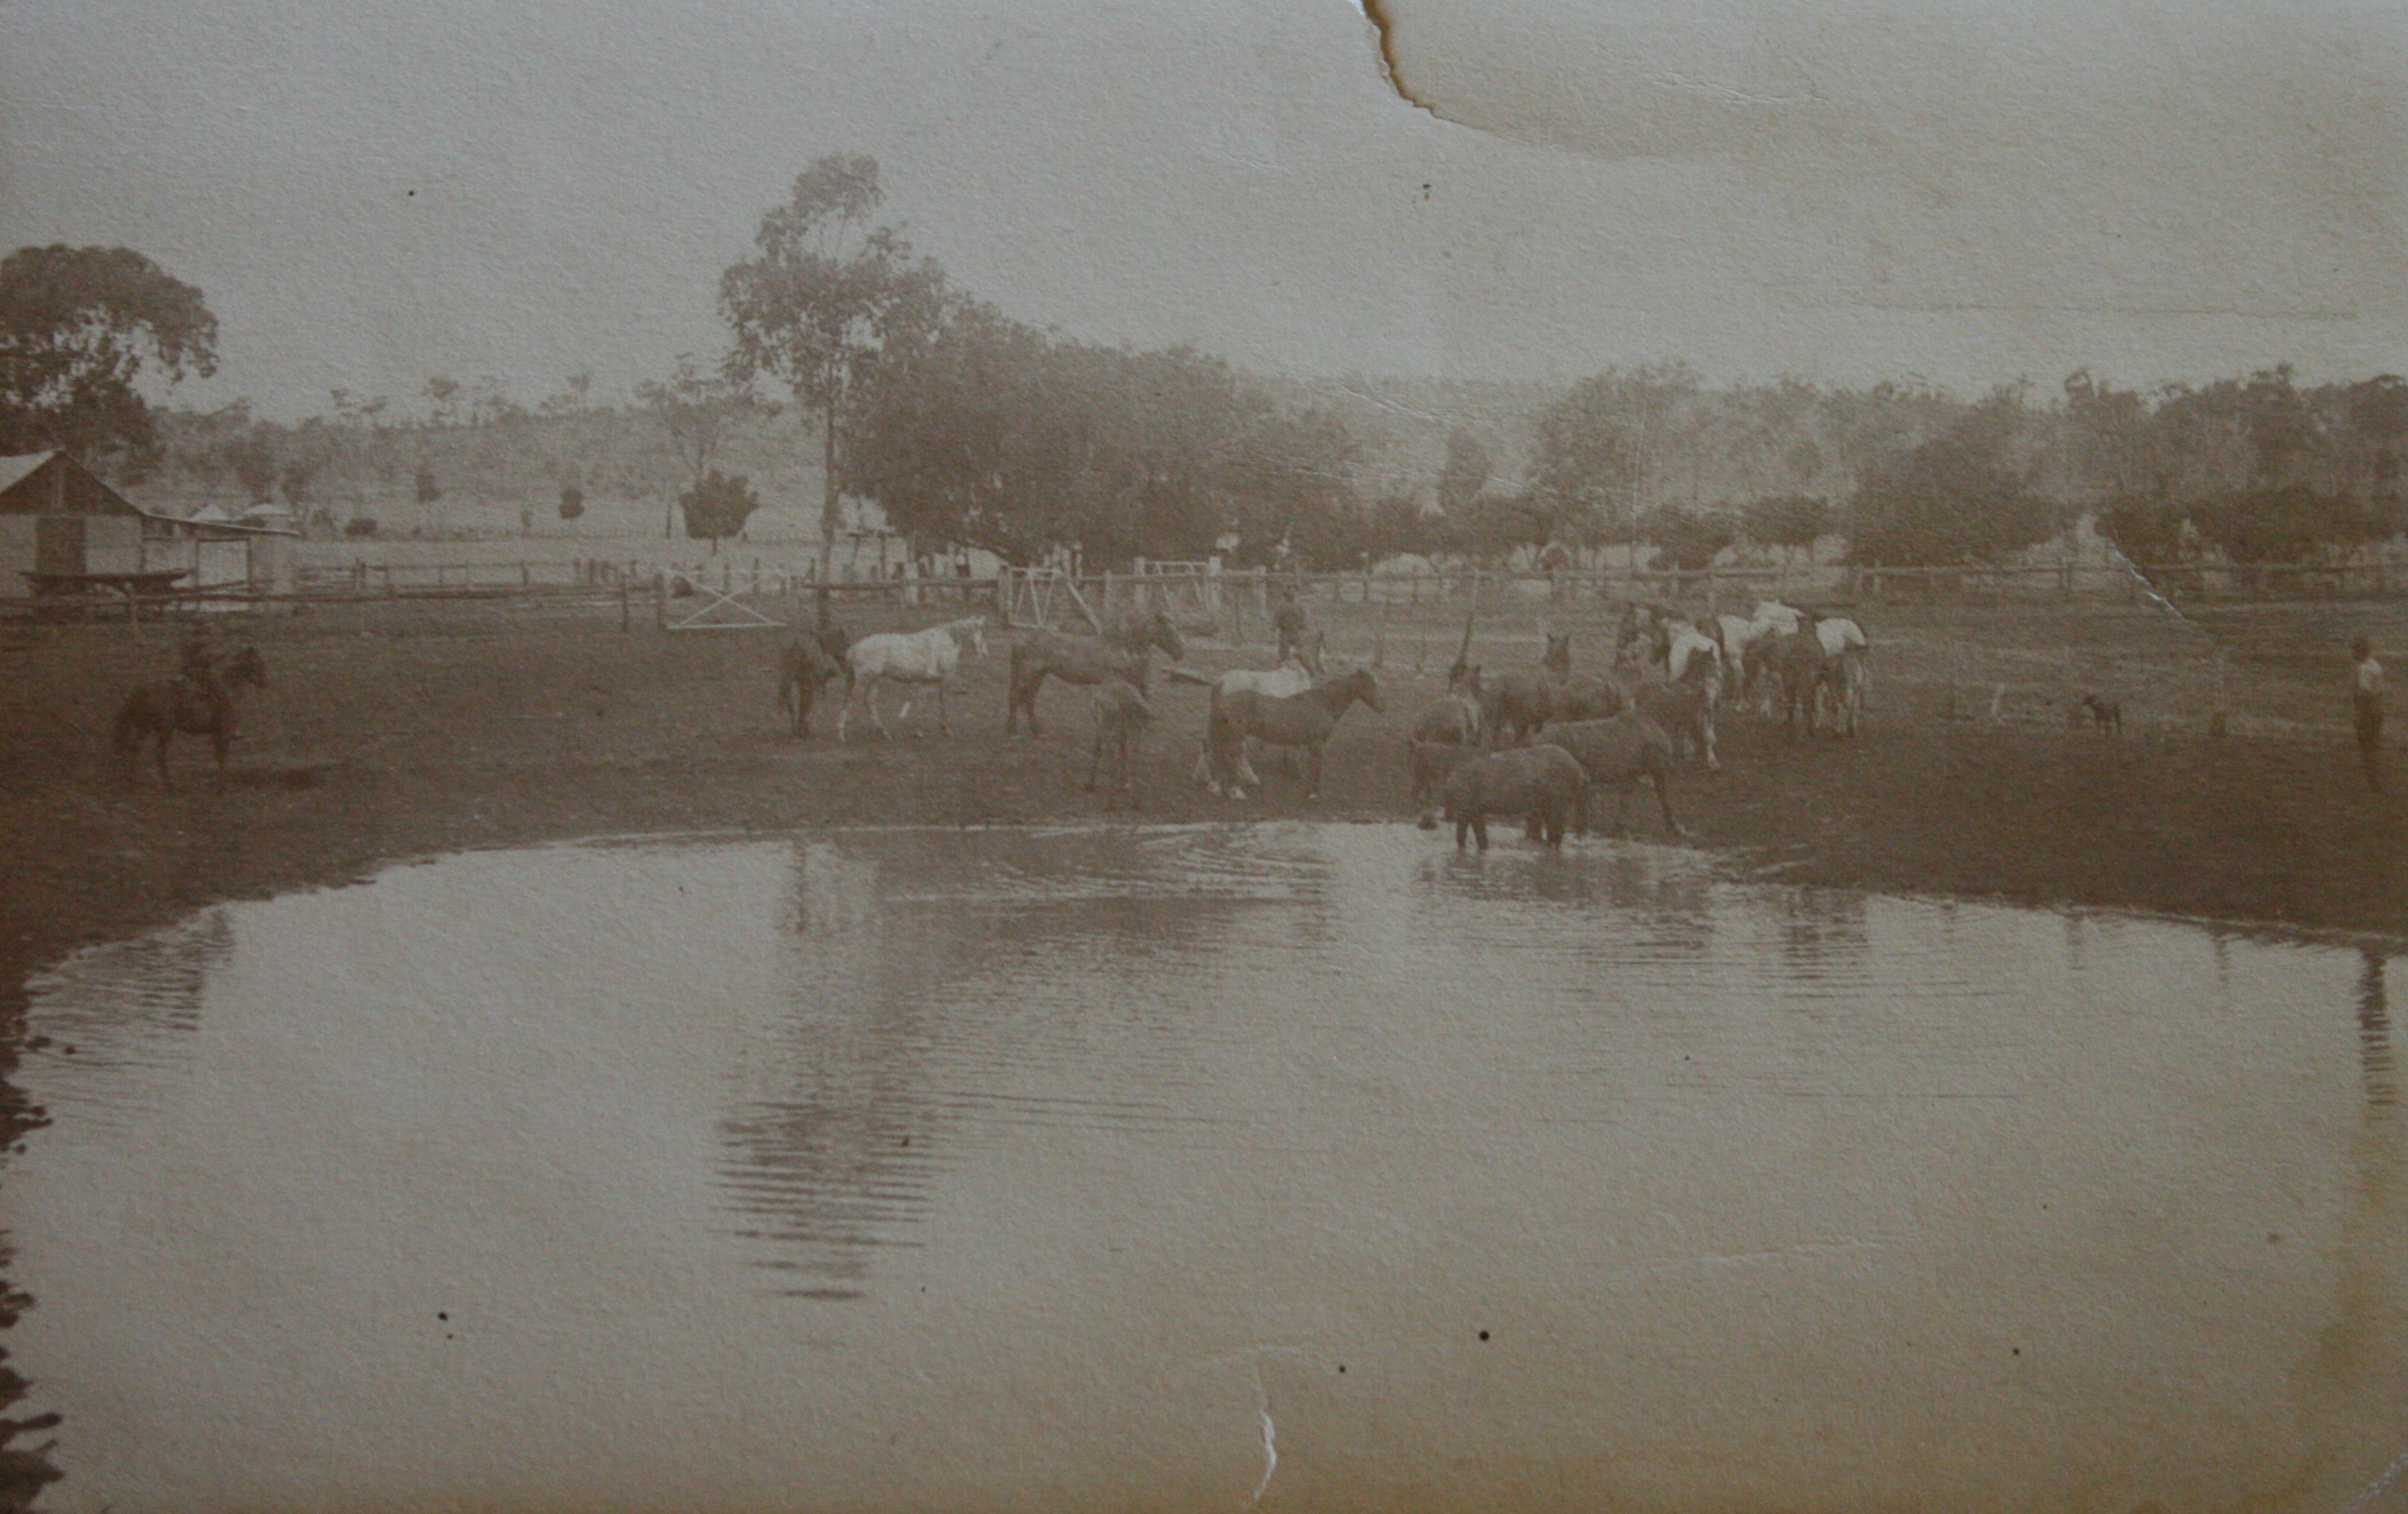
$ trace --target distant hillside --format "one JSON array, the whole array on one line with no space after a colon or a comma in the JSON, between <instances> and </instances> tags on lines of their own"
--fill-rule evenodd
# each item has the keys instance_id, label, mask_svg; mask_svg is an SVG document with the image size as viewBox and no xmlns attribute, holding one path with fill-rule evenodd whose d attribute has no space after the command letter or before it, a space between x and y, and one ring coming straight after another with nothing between
<instances>
[{"instance_id":1,"label":"distant hillside","mask_svg":"<svg viewBox=\"0 0 2408 1514\"><path fill-rule=\"evenodd\" d=\"M656 417L638 410L597 409L559 415L517 415L476 425L365 426L313 420L293 427L266 426L241 414L177 412L165 418L165 461L145 476L125 481L126 491L145 507L180 514L212 502L238 508L269 497L302 508L322 507L339 524L365 514L391 534L515 533L525 514L536 526L558 529L561 488L573 484L584 493L581 528L595 534L660 531L669 502L689 482ZM749 478L766 503L748 533L757 539L816 538L823 489L819 440L788 413L735 422L712 466ZM439 496L423 504L416 497L420 469L429 471Z\"/></svg>"},{"instance_id":2,"label":"distant hillside","mask_svg":"<svg viewBox=\"0 0 2408 1514\"><path fill-rule=\"evenodd\" d=\"M1368 499L1408 496L1426 507L1436 503L1436 484L1445 463L1447 438L1460 428L1487 449L1498 485L1518 486L1533 450L1533 428L1540 415L1570 391L1567 384L1535 382L1503 382L1351 376L1341 379L1261 378L1265 389L1283 406L1325 409L1340 418L1364 452L1357 489Z\"/></svg>"}]
</instances>

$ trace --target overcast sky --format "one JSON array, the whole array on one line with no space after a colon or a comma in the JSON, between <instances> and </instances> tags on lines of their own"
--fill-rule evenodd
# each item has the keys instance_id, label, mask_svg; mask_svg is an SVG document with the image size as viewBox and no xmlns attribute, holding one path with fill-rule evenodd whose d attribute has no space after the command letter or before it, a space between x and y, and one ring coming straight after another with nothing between
<instances>
[{"instance_id":1,"label":"overcast sky","mask_svg":"<svg viewBox=\"0 0 2408 1514\"><path fill-rule=\"evenodd\" d=\"M2337 5L1601 4L1599 0L1389 0L1402 98L1384 77L1375 31L1350 0L988 0L770 5L626 0L597 6L423 0L0 0L0 240L133 245L203 289L222 323L222 373L179 397L202 404L243 395L287 417L322 408L331 388L410 397L430 374L498 375L529 402L589 366L607 393L725 344L712 309L717 278L803 165L831 150L876 155L895 218L964 285L1025 318L1111 342L1191 341L1254 367L1296 372L1575 377L1612 363L1684 357L1718 379L1796 373L1853 382L1915 373L1961 389L2022 377L2049 387L2083 364L2127 382L2210 378L2288 359L2318 378L2408 368L2408 7Z\"/></svg>"}]
</instances>

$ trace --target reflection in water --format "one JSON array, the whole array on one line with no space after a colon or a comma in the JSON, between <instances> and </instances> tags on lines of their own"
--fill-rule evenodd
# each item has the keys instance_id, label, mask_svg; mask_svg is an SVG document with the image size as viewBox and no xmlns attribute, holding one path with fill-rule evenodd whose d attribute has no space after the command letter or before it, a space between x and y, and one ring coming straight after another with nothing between
<instances>
[{"instance_id":1,"label":"reflection in water","mask_svg":"<svg viewBox=\"0 0 2408 1514\"><path fill-rule=\"evenodd\" d=\"M1823 888L1799 888L1790 895L1782 913L1781 938L1783 960L1792 973L1806 981L1852 978L1859 973L1869 959L1870 945L1866 898L1857 893Z\"/></svg>"},{"instance_id":2,"label":"reflection in water","mask_svg":"<svg viewBox=\"0 0 2408 1514\"><path fill-rule=\"evenodd\" d=\"M2361 948L2361 969L2357 999L2358 1021L2368 1103L2372 1111L2388 1111L2397 1102L2393 1046L2387 1017L2385 956L2372 947Z\"/></svg>"},{"instance_id":3,"label":"reflection in water","mask_svg":"<svg viewBox=\"0 0 2408 1514\"><path fill-rule=\"evenodd\" d=\"M1177 1040L1149 983L1169 972L1233 905L1286 902L1301 948L1324 947L1330 934L1325 892L1308 862L1215 836L1107 830L1059 835L1014 830L987 834L974 852L941 833L878 832L798 844L784 945L789 990L777 1017L745 1056L737 1105L720 1123L729 1154L720 1169L747 1240L771 1243L754 1264L792 1276L787 1295L828 1301L860 1299L874 1247L915 1245L910 1230L932 1204L948 1141L961 1129L999 1124L1148 1132L1215 1123L1210 1116L1174 1114L1162 1100L977 1088L1009 1074L1079 1064L1119 1021ZM1150 1081L1175 1095L1183 1081L1138 1055Z\"/></svg>"},{"instance_id":4,"label":"reflection in water","mask_svg":"<svg viewBox=\"0 0 2408 1514\"><path fill-rule=\"evenodd\" d=\"M2367 1392L2386 1344L2398 1338L2404 1325L2397 1279L2402 1216L2399 1200L2408 1151L2408 1132L2398 1119L2394 1050L2388 1021L2385 956L2371 947L2361 948L2356 999L2358 1040L2364 1097L2362 1124L2349 1141L2352 1178L2340 1214L2341 1244L2336 1247L2333 1319L2321 1333L2301 1376L2306 1390L2353 1399Z\"/></svg>"},{"instance_id":5,"label":"reflection in water","mask_svg":"<svg viewBox=\"0 0 2408 1514\"><path fill-rule=\"evenodd\" d=\"M183 1044L200 1022L209 974L224 966L233 952L234 935L228 908L216 906L150 935L85 951L26 985L28 995L43 1006L40 1030L58 1049L61 1059L44 1094L54 1116L74 1108L79 1117L112 1123L151 1106L180 1063Z\"/></svg>"},{"instance_id":6,"label":"reflection in water","mask_svg":"<svg viewBox=\"0 0 2408 1514\"><path fill-rule=\"evenodd\" d=\"M7 1175L33 1309L10 1344L61 1425L64 1510L452 1505L995 1507L1244 1504L1260 1492L1268 1419L1279 1456L1265 1505L1782 1507L2339 1506L2380 1470L2408 1379L2399 1312L2401 1127L2382 955L2212 937L2188 926L1725 884L1695 856L1606 844L1463 855L1401 827L1268 827L837 831L781 843L485 854L389 873L370 887L218 910L144 941L83 955L37 986L27 1090L60 1115Z\"/></svg>"},{"instance_id":7,"label":"reflection in water","mask_svg":"<svg viewBox=\"0 0 2408 1514\"><path fill-rule=\"evenodd\" d=\"M745 1056L742 1102L720 1122L729 1152L720 1175L744 1224L739 1237L774 1242L776 1253L753 1264L794 1275L793 1296L826 1299L858 1298L871 1246L907 1244L899 1233L930 1191L925 1096L920 1064L926 1052L919 994L887 992L890 972L937 972L941 964L893 947L889 931L904 929L882 908L877 861L824 843L797 846L790 925L781 944L795 1002ZM929 955L968 944L939 937L925 944Z\"/></svg>"}]
</instances>

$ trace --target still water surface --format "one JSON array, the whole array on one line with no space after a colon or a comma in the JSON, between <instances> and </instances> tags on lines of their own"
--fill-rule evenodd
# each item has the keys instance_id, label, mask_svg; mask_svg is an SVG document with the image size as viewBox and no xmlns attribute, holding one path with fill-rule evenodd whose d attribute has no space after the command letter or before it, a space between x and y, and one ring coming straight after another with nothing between
<instances>
[{"instance_id":1,"label":"still water surface","mask_svg":"<svg viewBox=\"0 0 2408 1514\"><path fill-rule=\"evenodd\" d=\"M393 871L367 886L213 909L168 931L81 955L38 983L24 1082L55 1118L0 1175L21 1281L38 1300L7 1343L39 1407L59 1410L57 1510L486 1508L1711 1507L1728 1510L2343 1508L2408 1445L2401 1305L2401 1132L2381 955L2237 938L2186 925L1724 884L1684 855L1607 845L1470 858L1403 827L889 830L480 853Z\"/></svg>"}]
</instances>

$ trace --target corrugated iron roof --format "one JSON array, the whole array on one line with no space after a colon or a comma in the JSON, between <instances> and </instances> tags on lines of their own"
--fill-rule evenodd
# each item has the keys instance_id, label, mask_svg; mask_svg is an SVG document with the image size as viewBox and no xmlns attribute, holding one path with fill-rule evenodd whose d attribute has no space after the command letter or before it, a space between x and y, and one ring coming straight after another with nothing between
<instances>
[{"instance_id":1,"label":"corrugated iron roof","mask_svg":"<svg viewBox=\"0 0 2408 1514\"><path fill-rule=\"evenodd\" d=\"M259 511L248 512L243 519L228 518L218 506L210 505L188 518L143 509L125 498L95 476L92 478L108 496L143 518L191 526L216 534L222 539L271 535L299 537L298 522L288 512L270 507L267 518L261 518ZM0 494L6 491L64 454L56 450L0 457Z\"/></svg>"}]
</instances>

